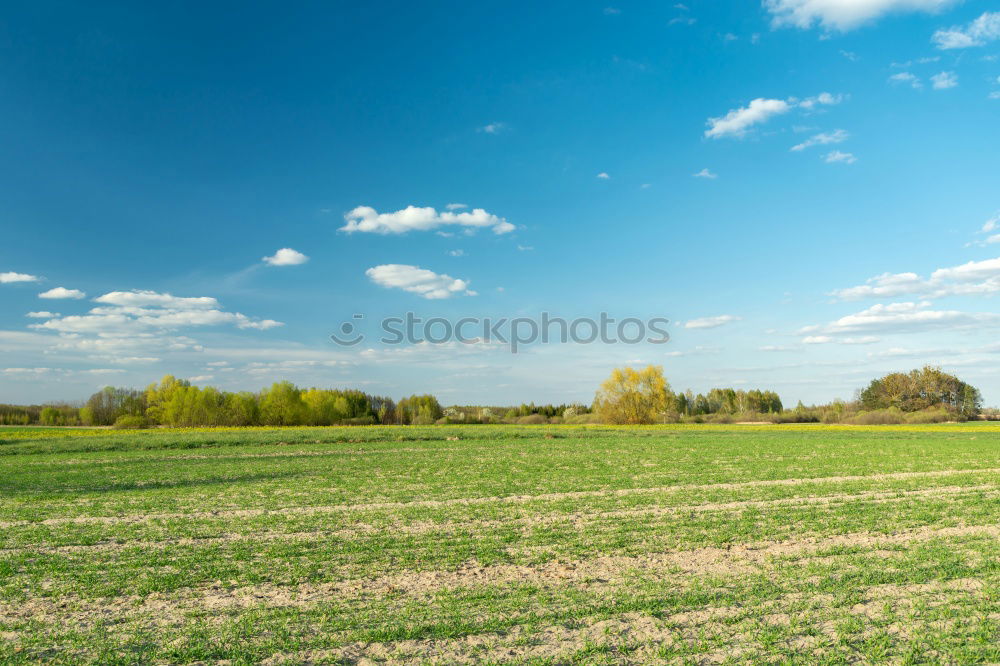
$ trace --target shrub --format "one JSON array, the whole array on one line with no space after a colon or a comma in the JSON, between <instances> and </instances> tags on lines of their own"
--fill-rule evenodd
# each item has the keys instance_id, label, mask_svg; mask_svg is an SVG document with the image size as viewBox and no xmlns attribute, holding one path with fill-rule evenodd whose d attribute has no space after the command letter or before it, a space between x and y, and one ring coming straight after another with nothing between
<instances>
[{"instance_id":1,"label":"shrub","mask_svg":"<svg viewBox=\"0 0 1000 666\"><path fill-rule=\"evenodd\" d=\"M540 414L533 414L521 417L517 421L517 425L539 425L548 423L547 419Z\"/></svg>"},{"instance_id":2,"label":"shrub","mask_svg":"<svg viewBox=\"0 0 1000 666\"><path fill-rule=\"evenodd\" d=\"M846 423L854 425L892 425L904 423L904 414L899 408L891 407L892 408L867 411L861 411L855 416L845 420Z\"/></svg>"},{"instance_id":3,"label":"shrub","mask_svg":"<svg viewBox=\"0 0 1000 666\"><path fill-rule=\"evenodd\" d=\"M142 429L150 427L150 423L148 419L142 416L132 415L122 415L116 419L112 427L115 429Z\"/></svg>"},{"instance_id":4,"label":"shrub","mask_svg":"<svg viewBox=\"0 0 1000 666\"><path fill-rule=\"evenodd\" d=\"M943 408L932 409L934 408L911 413L905 415L905 422L909 424L920 424L939 423L956 420L956 416Z\"/></svg>"},{"instance_id":5,"label":"shrub","mask_svg":"<svg viewBox=\"0 0 1000 666\"><path fill-rule=\"evenodd\" d=\"M577 414L565 417L563 422L566 424L575 425L600 424L602 422L597 414L591 413L585 414Z\"/></svg>"}]
</instances>

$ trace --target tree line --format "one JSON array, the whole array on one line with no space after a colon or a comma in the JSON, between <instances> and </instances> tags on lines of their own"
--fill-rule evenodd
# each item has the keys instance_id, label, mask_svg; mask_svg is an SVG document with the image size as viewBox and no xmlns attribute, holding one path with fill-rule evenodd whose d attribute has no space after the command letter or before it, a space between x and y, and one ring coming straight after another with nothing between
<instances>
[{"instance_id":1,"label":"tree line","mask_svg":"<svg viewBox=\"0 0 1000 666\"><path fill-rule=\"evenodd\" d=\"M522 404L516 407L467 405L443 407L433 394L414 395L398 400L350 389L301 388L284 380L258 392L230 392L211 387L199 387L169 374L143 390L109 386L93 394L81 408L64 404L28 406L0 405L0 425L100 426L137 427L393 425L468 424L559 424L729 423L739 421L851 423L860 424L916 423L1000 417L996 410L983 410L980 390L930 365L907 373L892 373L872 381L850 401L837 400L825 405L804 406L801 402L793 409L786 409L775 391L755 389L714 388L705 393L673 392L659 365L641 369L617 368L600 387L592 404Z\"/></svg>"},{"instance_id":2,"label":"tree line","mask_svg":"<svg viewBox=\"0 0 1000 666\"><path fill-rule=\"evenodd\" d=\"M600 422L615 424L640 424L690 422L729 423L736 421L798 422L802 423L817 422L874 425L878 424L927 423L982 418L1000 418L995 409L984 412L979 390L954 376L929 366L906 373L893 373L874 380L850 402L836 400L828 404L808 407L799 402L794 409L786 410L776 392L759 390L713 389L706 394L692 395L691 391L675 394L670 388L660 366L649 366L645 369L619 368L602 384L595 397L594 410Z\"/></svg>"}]
</instances>

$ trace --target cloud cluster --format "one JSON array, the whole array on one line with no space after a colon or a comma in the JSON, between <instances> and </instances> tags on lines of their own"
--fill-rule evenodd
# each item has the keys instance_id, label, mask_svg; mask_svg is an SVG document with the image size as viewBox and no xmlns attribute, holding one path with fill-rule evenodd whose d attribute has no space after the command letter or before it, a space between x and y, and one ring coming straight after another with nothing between
<instances>
[{"instance_id":1,"label":"cloud cluster","mask_svg":"<svg viewBox=\"0 0 1000 666\"><path fill-rule=\"evenodd\" d=\"M107 337L147 336L158 333L173 331L183 328L232 324L241 329L265 330L283 325L271 319L256 320L237 312L228 312L221 309L217 300L210 297L177 297L170 294L147 291L117 291L104 294L94 300L102 306L94 307L86 315L55 316L41 323L32 325L36 330L53 331L69 335L86 334Z\"/></svg>"},{"instance_id":2,"label":"cloud cluster","mask_svg":"<svg viewBox=\"0 0 1000 666\"><path fill-rule=\"evenodd\" d=\"M884 273L869 279L862 285L836 290L831 295L841 301L851 301L869 298L889 298L906 295L918 295L924 298L940 298L949 296L990 294L1000 292L1000 257L981 261L971 261L958 266L936 269L927 280L913 272L895 273Z\"/></svg>"},{"instance_id":3,"label":"cloud cluster","mask_svg":"<svg viewBox=\"0 0 1000 666\"><path fill-rule=\"evenodd\" d=\"M823 92L816 96L800 100L794 97L787 100L759 98L753 100L745 107L730 110L725 116L709 118L706 123L709 127L703 135L707 138L716 139L726 137L742 138L754 126L764 123L775 116L784 114L796 108L811 110L824 106L836 105L843 101L843 96Z\"/></svg>"},{"instance_id":4,"label":"cloud cluster","mask_svg":"<svg viewBox=\"0 0 1000 666\"><path fill-rule=\"evenodd\" d=\"M373 208L366 206L357 207L345 215L345 225L339 230L349 233L359 232L383 234L401 234L413 231L427 231L446 226L458 226L473 230L479 228L491 228L495 234L504 234L515 230L515 226L504 219L479 208L466 212L438 211L432 207L418 207L410 205L404 209L389 213L379 213Z\"/></svg>"},{"instance_id":5,"label":"cloud cluster","mask_svg":"<svg viewBox=\"0 0 1000 666\"><path fill-rule=\"evenodd\" d=\"M396 264L386 264L369 268L365 273L374 283L387 288L394 288L417 294L427 299L446 299L458 294L477 295L474 291L468 289L468 282L464 280L453 278L445 274L438 274L433 271L410 265Z\"/></svg>"},{"instance_id":6,"label":"cloud cluster","mask_svg":"<svg viewBox=\"0 0 1000 666\"><path fill-rule=\"evenodd\" d=\"M1000 12L986 12L965 26L954 26L950 28L936 31L932 38L932 42L940 49L945 50L984 46L990 42L1000 39Z\"/></svg>"},{"instance_id":7,"label":"cloud cluster","mask_svg":"<svg viewBox=\"0 0 1000 666\"><path fill-rule=\"evenodd\" d=\"M956 0L764 0L764 8L773 15L772 22L775 27L789 26L805 29L810 28L817 24L828 30L846 31L890 13L916 12L936 12L954 3Z\"/></svg>"}]
</instances>

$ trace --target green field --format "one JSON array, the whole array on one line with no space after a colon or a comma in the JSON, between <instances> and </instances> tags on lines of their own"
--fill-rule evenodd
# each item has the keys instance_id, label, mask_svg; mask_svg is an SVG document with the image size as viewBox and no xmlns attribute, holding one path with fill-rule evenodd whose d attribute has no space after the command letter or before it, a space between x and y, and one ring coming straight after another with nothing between
<instances>
[{"instance_id":1,"label":"green field","mask_svg":"<svg viewBox=\"0 0 1000 666\"><path fill-rule=\"evenodd\" d=\"M872 428L812 426L515 427L385 427L119 432L115 431L0 428L0 663L373 663L445 663L984 662L1000 662L1000 427L986 424Z\"/></svg>"}]
</instances>

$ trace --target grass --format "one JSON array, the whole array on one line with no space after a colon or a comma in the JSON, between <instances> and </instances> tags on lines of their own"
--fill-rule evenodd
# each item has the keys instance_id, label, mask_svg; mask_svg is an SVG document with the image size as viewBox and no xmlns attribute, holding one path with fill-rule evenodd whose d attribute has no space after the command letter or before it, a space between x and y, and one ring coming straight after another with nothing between
<instances>
[{"instance_id":1,"label":"grass","mask_svg":"<svg viewBox=\"0 0 1000 666\"><path fill-rule=\"evenodd\" d=\"M330 663L383 662L568 663L843 662L952 663L1000 662L1000 427L980 423L884 427L806 426L665 426L634 428L547 426L157 430L134 432L82 429L0 428L0 663Z\"/></svg>"}]
</instances>

